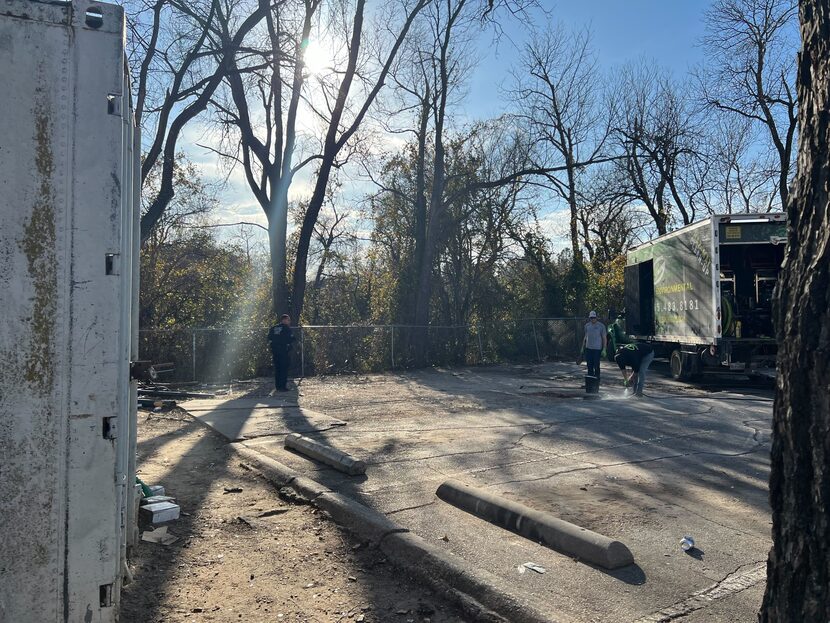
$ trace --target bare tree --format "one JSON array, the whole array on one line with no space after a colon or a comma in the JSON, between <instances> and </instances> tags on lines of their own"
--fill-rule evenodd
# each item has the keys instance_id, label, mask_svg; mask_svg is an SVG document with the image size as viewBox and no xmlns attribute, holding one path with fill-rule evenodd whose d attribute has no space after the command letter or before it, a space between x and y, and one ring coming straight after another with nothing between
<instances>
[{"instance_id":1,"label":"bare tree","mask_svg":"<svg viewBox=\"0 0 830 623\"><path fill-rule=\"evenodd\" d=\"M364 30L366 0L339 3L320 0L303 0L299 2L282 2L266 15L266 31L259 50L244 51L233 60L241 71L229 74L228 82L229 98L213 98L218 116L224 127L235 129L221 154L243 167L249 185L268 219L272 270L274 310L278 313L285 305L286 253L285 244L288 215L288 195L294 178L301 169L313 163L317 166L312 179L313 189L300 224L295 257L291 302L293 316L299 318L302 312L309 251L320 211L326 199L332 172L347 163L359 128L384 85L391 66L417 15L432 0L401 0L386 8L386 46L377 41L377 54L371 58L368 40L379 32L375 29ZM309 75L307 59L312 29L326 29L332 64L315 76ZM320 136L306 138L317 144L303 153L296 152L301 136L297 121L303 113L320 125ZM241 73L251 74L245 80Z\"/></svg>"},{"instance_id":2,"label":"bare tree","mask_svg":"<svg viewBox=\"0 0 830 623\"><path fill-rule=\"evenodd\" d=\"M595 168L581 181L579 194L578 219L581 239L591 261L601 265L606 264L624 253L640 239L640 234L645 228L649 216L634 207L626 190L628 181L624 178L624 169L614 163Z\"/></svg>"},{"instance_id":3,"label":"bare tree","mask_svg":"<svg viewBox=\"0 0 830 623\"><path fill-rule=\"evenodd\" d=\"M391 76L397 88L396 95L400 106L396 116L406 116L403 123L414 136L414 144L407 154L411 159L392 158L393 167L387 174L388 182L376 180L381 193L391 196L393 204L400 204L408 215L411 232L411 252L402 262L401 276L409 286L401 295L407 298L400 306L406 315L406 321L424 328L421 335L412 334L411 353L417 365L423 363L426 350L426 327L429 322L434 273L439 255L448 235L449 211L448 189L458 191L463 182L448 179L447 152L446 144L452 105L471 67L471 36L481 28L481 4L476 0L437 0L429 5L415 26L415 33Z\"/></svg>"},{"instance_id":4,"label":"bare tree","mask_svg":"<svg viewBox=\"0 0 830 623\"><path fill-rule=\"evenodd\" d=\"M159 178L141 219L141 241L145 242L175 195L175 175L178 152L178 141L184 128L206 109L212 95L232 68L231 60L245 38L267 12L268 0L263 0L242 18L236 15L234 32L217 30L219 20L230 21L229 11L232 6L215 0L198 0L192 3L178 0L127 3L129 42L129 53L136 96L135 114L146 141L142 164L142 182L145 187L150 172L160 163Z\"/></svg>"},{"instance_id":5,"label":"bare tree","mask_svg":"<svg viewBox=\"0 0 830 623\"><path fill-rule=\"evenodd\" d=\"M685 225L693 222L705 188L703 180L694 174L695 165L700 158L698 124L693 121L688 101L684 94L665 73L643 63L624 68L614 96L616 108L613 124L618 146L623 155L622 164L628 179L628 193L631 200L641 202L652 217L658 236L667 233L675 218Z\"/></svg>"},{"instance_id":6,"label":"bare tree","mask_svg":"<svg viewBox=\"0 0 830 623\"><path fill-rule=\"evenodd\" d=\"M339 209L333 203L327 212L322 212L315 227L314 239L317 248L308 255L317 257L317 268L315 272L314 288L318 290L326 273L326 269L338 256L338 248L353 240L346 227L350 214L347 210Z\"/></svg>"},{"instance_id":7,"label":"bare tree","mask_svg":"<svg viewBox=\"0 0 830 623\"><path fill-rule=\"evenodd\" d=\"M295 175L312 161L313 157L297 162L295 156L298 140L297 125L308 74L305 69L304 52L308 47L313 24L319 17L322 0L304 0L300 2L280 2L265 13L264 26L256 33L258 41L232 58L231 62L236 70L228 75L225 89L213 97L211 101L222 132L222 146L217 153L233 166L241 165L249 187L264 213L268 222L269 248L271 258L272 298L275 313L280 313L286 302L286 252L285 245L288 216L288 194ZM225 21L221 27L227 31L231 25Z\"/></svg>"},{"instance_id":8,"label":"bare tree","mask_svg":"<svg viewBox=\"0 0 830 623\"><path fill-rule=\"evenodd\" d=\"M788 244L776 296L776 326L779 345L778 364L778 389L774 406L770 490L773 519L773 545L767 564L767 583L760 619L764 623L787 621L824 621L830 619L830 460L830 361L827 354L830 349L830 224L830 114L830 4L825 0L800 0L800 14L803 43L798 66L798 84L800 139L797 174L788 208L789 222Z\"/></svg>"},{"instance_id":9,"label":"bare tree","mask_svg":"<svg viewBox=\"0 0 830 623\"><path fill-rule=\"evenodd\" d=\"M579 178L589 165L605 161L604 152L611 128L611 111L602 110L600 77L590 45L590 34L586 31L568 33L560 26L550 26L525 46L520 70L514 76L516 83L513 93L521 108L518 117L526 123L535 142L534 157L542 168L553 163L562 165L562 172L545 174L546 180L553 190L568 206L572 253L576 261L581 261L582 255L578 225L579 219Z\"/></svg>"},{"instance_id":10,"label":"bare tree","mask_svg":"<svg viewBox=\"0 0 830 623\"><path fill-rule=\"evenodd\" d=\"M700 74L700 83L704 101L709 107L730 113L760 126L765 131L767 144L771 145L777 156L778 192L782 209L787 206L788 188L791 178L797 127L797 102L794 88L797 32L795 0L717 0L706 14L707 32L703 40L707 55L707 64Z\"/></svg>"},{"instance_id":11,"label":"bare tree","mask_svg":"<svg viewBox=\"0 0 830 623\"><path fill-rule=\"evenodd\" d=\"M716 115L714 122L708 128L708 145L706 159L709 164L704 200L709 213L770 212L779 197L778 188L779 177L777 167L766 153L757 153L756 130L748 120L735 116Z\"/></svg>"}]
</instances>

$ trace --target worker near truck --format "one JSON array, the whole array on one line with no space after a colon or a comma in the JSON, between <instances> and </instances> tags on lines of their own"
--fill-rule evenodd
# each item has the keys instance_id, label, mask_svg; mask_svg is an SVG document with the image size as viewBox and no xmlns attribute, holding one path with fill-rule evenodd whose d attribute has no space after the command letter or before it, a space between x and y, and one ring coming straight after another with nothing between
<instances>
[{"instance_id":1,"label":"worker near truck","mask_svg":"<svg viewBox=\"0 0 830 623\"><path fill-rule=\"evenodd\" d=\"M606 348L609 356L609 361L613 361L616 352L620 345L633 342L626 334L623 328L624 318L623 314L619 314L614 322L609 325L608 330L608 341L609 347Z\"/></svg>"},{"instance_id":2,"label":"worker near truck","mask_svg":"<svg viewBox=\"0 0 830 623\"><path fill-rule=\"evenodd\" d=\"M654 358L654 350L651 345L644 343L632 343L620 346L615 355L614 359L622 372L625 388L632 388L635 396L642 397L648 368ZM630 373L627 368L631 369Z\"/></svg>"},{"instance_id":3,"label":"worker near truck","mask_svg":"<svg viewBox=\"0 0 830 623\"><path fill-rule=\"evenodd\" d=\"M607 331L605 325L599 321L596 310L589 313L589 320L584 329L583 349L588 370L587 374L596 378L599 385L600 373L600 360L605 355L607 344Z\"/></svg>"},{"instance_id":4,"label":"worker near truck","mask_svg":"<svg viewBox=\"0 0 830 623\"><path fill-rule=\"evenodd\" d=\"M294 339L293 332L290 325L292 320L288 314L283 314L280 319L279 323L271 328L269 332L269 340L273 359L275 378L275 387L277 391L288 391L287 384L288 369L290 364L290 352Z\"/></svg>"}]
</instances>

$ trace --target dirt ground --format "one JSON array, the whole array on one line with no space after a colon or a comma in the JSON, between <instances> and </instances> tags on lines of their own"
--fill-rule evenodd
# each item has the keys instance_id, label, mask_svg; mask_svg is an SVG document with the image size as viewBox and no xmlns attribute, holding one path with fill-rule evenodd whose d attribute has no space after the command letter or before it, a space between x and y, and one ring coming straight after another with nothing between
<instances>
[{"instance_id":1,"label":"dirt ground","mask_svg":"<svg viewBox=\"0 0 830 623\"><path fill-rule=\"evenodd\" d=\"M182 518L168 530L179 538L170 546L141 542L130 561L135 580L122 591L121 623L161 623L185 621L399 622L414 623L463 621L461 614L425 587L395 567L376 550L355 540L319 511L292 496L279 493L272 485L244 468L228 450L224 441L180 410L163 413L139 413L138 475L147 484L162 484L181 506Z\"/></svg>"}]
</instances>

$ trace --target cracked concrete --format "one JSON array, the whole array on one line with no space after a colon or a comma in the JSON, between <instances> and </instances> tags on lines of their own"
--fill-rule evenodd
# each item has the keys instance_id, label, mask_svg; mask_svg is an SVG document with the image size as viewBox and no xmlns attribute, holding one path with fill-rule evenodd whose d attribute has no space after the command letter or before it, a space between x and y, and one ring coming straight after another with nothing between
<instances>
[{"instance_id":1,"label":"cracked concrete","mask_svg":"<svg viewBox=\"0 0 830 623\"><path fill-rule=\"evenodd\" d=\"M653 614L638 619L635 623L666 623L683 618L690 614L707 606L710 602L728 597L756 585L765 580L766 574L766 561L760 561L747 565L742 565L711 586L699 592L680 602Z\"/></svg>"},{"instance_id":2,"label":"cracked concrete","mask_svg":"<svg viewBox=\"0 0 830 623\"><path fill-rule=\"evenodd\" d=\"M650 376L646 401L624 400L619 387L604 387L601 400L587 401L580 399L581 370L572 364L547 364L535 366L498 366L468 369L460 373L437 369L367 377L333 377L301 381L297 408L286 404L277 419L261 406L251 410L250 421L237 409L222 415L221 401L196 415L222 432L253 427L257 437L243 444L275 459L324 488L375 509L441 550L458 555L470 569L486 571L521 597L542 599L564 619L592 623L664 620L647 617L685 611L674 619L709 621L752 621L762 595L763 579L747 573L768 553L770 524L767 495L771 392L724 383L708 391L678 384L658 374ZM504 531L441 502L435 496L436 487L447 478L459 479L626 543L635 555L636 565L609 574ZM368 462L366 477L349 477L281 448L286 428L303 428L303 434ZM678 542L685 533L693 535L699 547L694 556L682 552ZM518 574L516 567L531 560L549 570L546 574ZM608 384L614 375L610 368L604 378Z\"/></svg>"}]
</instances>

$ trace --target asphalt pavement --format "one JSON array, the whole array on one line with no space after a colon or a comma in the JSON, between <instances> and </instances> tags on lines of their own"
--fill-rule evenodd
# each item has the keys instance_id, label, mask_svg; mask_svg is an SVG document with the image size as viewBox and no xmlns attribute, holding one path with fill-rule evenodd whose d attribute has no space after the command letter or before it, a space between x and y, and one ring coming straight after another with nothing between
<instances>
[{"instance_id":1,"label":"asphalt pavement","mask_svg":"<svg viewBox=\"0 0 830 623\"><path fill-rule=\"evenodd\" d=\"M547 604L560 621L594 622L653 621L752 621L760 604L771 525L767 498L772 392L743 381L718 379L699 388L674 382L658 370L651 377L644 400L623 397L618 371L606 366L599 400L584 399L581 368L564 362L535 365L507 365L301 380L298 391L271 397L238 394L213 400L190 401L182 406L222 434L384 514L426 540L459 556L468 566L500 576L518 595L531 595ZM448 478L458 480L626 543L634 554L635 564L613 571L601 569L503 530L436 498L435 489ZM367 462L366 476L349 476L283 447L284 436L295 431ZM683 535L693 536L697 547L687 553L679 547ZM526 561L541 566L546 572L518 571Z\"/></svg>"}]
</instances>

